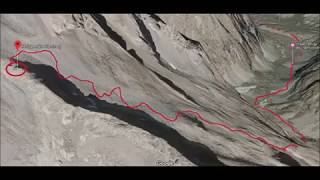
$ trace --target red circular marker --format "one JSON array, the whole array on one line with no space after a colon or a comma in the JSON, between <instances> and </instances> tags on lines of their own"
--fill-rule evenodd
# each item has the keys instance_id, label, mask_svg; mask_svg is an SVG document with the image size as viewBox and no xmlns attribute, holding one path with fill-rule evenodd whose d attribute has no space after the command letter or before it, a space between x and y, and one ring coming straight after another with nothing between
<instances>
[{"instance_id":1,"label":"red circular marker","mask_svg":"<svg viewBox=\"0 0 320 180\"><path fill-rule=\"evenodd\" d=\"M17 50L17 51L21 48L22 42L20 40L16 40L14 43L14 45Z\"/></svg>"},{"instance_id":2,"label":"red circular marker","mask_svg":"<svg viewBox=\"0 0 320 180\"><path fill-rule=\"evenodd\" d=\"M25 74L27 71L28 73L28 67L24 64L21 62L16 62L12 61L6 65L5 70L8 75L15 77L21 76ZM18 66L22 68L22 72L12 72L12 70L10 68L11 66L16 65L16 64L20 65Z\"/></svg>"}]
</instances>

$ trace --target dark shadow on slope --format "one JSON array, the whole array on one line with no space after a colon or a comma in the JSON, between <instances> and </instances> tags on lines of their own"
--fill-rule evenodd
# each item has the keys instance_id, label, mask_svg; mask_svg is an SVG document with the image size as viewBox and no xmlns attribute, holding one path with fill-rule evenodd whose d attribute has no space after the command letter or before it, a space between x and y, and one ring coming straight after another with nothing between
<instances>
[{"instance_id":1,"label":"dark shadow on slope","mask_svg":"<svg viewBox=\"0 0 320 180\"><path fill-rule=\"evenodd\" d=\"M182 95L187 99L196 104L200 106L195 100L182 89L176 85L169 79L152 70L151 70L158 78L164 82L170 87Z\"/></svg>"},{"instance_id":2,"label":"dark shadow on slope","mask_svg":"<svg viewBox=\"0 0 320 180\"><path fill-rule=\"evenodd\" d=\"M198 41L194 40L179 32L179 34L187 41L191 43L189 44L193 44L193 46L201 48L201 43Z\"/></svg>"},{"instance_id":3,"label":"dark shadow on slope","mask_svg":"<svg viewBox=\"0 0 320 180\"><path fill-rule=\"evenodd\" d=\"M197 126L205 131L209 131L208 130L201 121L199 121L196 117L186 114L182 116L187 119Z\"/></svg>"},{"instance_id":4,"label":"dark shadow on slope","mask_svg":"<svg viewBox=\"0 0 320 180\"><path fill-rule=\"evenodd\" d=\"M91 15L93 18L100 26L108 35L111 39L119 44L122 48L126 50L126 43L124 39L116 32L112 30L110 26L109 27L106 20L102 15L98 14L93 14Z\"/></svg>"},{"instance_id":5,"label":"dark shadow on slope","mask_svg":"<svg viewBox=\"0 0 320 180\"><path fill-rule=\"evenodd\" d=\"M164 24L166 24L158 15L154 14L150 14L150 17L154 19L155 21L160 22Z\"/></svg>"},{"instance_id":6,"label":"dark shadow on slope","mask_svg":"<svg viewBox=\"0 0 320 180\"><path fill-rule=\"evenodd\" d=\"M143 36L143 38L142 38L151 48L154 53L154 55L160 62L160 53L157 51L156 46L153 40L151 33L148 29L144 23L142 19L140 19L137 15L133 14L133 16Z\"/></svg>"},{"instance_id":7,"label":"dark shadow on slope","mask_svg":"<svg viewBox=\"0 0 320 180\"><path fill-rule=\"evenodd\" d=\"M139 57L134 49L131 49L126 51L135 58L140 64L144 65L144 63L141 57Z\"/></svg>"},{"instance_id":8,"label":"dark shadow on slope","mask_svg":"<svg viewBox=\"0 0 320 180\"><path fill-rule=\"evenodd\" d=\"M131 49L127 50L127 46L126 42L122 37L122 36L117 33L118 32L113 31L113 29L108 25L106 20L102 15L98 14L92 14L91 16L107 34L112 40L118 44L132 56L140 63L143 65L144 65L142 58L138 56L135 50L133 49Z\"/></svg>"},{"instance_id":9,"label":"dark shadow on slope","mask_svg":"<svg viewBox=\"0 0 320 180\"><path fill-rule=\"evenodd\" d=\"M277 153L274 157L280 161L280 162L289 166L301 166L297 161L287 154L282 152L278 152L280 153Z\"/></svg>"},{"instance_id":10,"label":"dark shadow on slope","mask_svg":"<svg viewBox=\"0 0 320 180\"><path fill-rule=\"evenodd\" d=\"M78 106L91 111L109 114L132 125L145 130L155 136L165 140L185 157L196 165L201 165L226 166L217 159L217 155L206 146L200 143L188 140L177 132L176 130L158 121L143 111L139 110L130 109L120 105L108 103L107 101L101 100L93 95L85 96L70 80L63 80L59 78L56 71L50 66L32 64L28 62L24 62L28 67L30 73L33 73L35 78L40 80L44 85L57 95L62 98L65 102L74 106Z\"/></svg>"}]
</instances>

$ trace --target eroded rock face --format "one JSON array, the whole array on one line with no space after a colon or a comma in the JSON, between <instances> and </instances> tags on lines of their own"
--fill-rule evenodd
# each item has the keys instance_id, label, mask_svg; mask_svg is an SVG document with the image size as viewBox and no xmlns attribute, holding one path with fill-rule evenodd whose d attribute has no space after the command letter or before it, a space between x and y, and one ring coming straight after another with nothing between
<instances>
[{"instance_id":1,"label":"eroded rock face","mask_svg":"<svg viewBox=\"0 0 320 180\"><path fill-rule=\"evenodd\" d=\"M131 106L145 101L154 109L170 118L175 118L176 112L187 109L195 111L210 122L219 122L227 124L231 127L245 130L257 136L264 137L274 144L285 146L292 142L301 143L298 137L276 119L271 117L255 108L249 98L245 98L234 88L247 83L256 82L257 72L271 72L272 64L267 58L263 49L263 37L250 17L246 15L175 15L121 14L113 15L89 14L79 15L3 15L1 21L1 44L11 44L17 37L25 44L54 44L60 47L51 49L59 60L59 70L65 76L72 75L93 81L98 93L108 92L117 87L121 87L121 94ZM18 58L30 68L30 72L19 78L10 77L3 70L9 56L15 54L15 50L10 46L1 46L1 74L1 155L1 164L20 165L158 165L155 163L177 165L293 165L272 156L278 153L261 141L251 139L238 132L231 132L225 128L203 122L191 113L183 113L176 122L168 122L159 115L142 106L134 109L127 108L119 96L119 92L115 92L111 97L96 98L91 86L74 79L59 80L55 73L56 65L49 53L22 55ZM316 146L307 144L280 155L303 165L316 165L319 155ZM313 156L308 157L305 153Z\"/></svg>"}]
</instances>

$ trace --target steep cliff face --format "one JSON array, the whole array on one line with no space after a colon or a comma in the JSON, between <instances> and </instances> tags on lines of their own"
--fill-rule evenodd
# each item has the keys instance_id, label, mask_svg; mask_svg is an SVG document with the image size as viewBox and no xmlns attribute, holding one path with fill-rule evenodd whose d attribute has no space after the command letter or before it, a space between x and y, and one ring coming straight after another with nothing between
<instances>
[{"instance_id":1,"label":"steep cliff face","mask_svg":"<svg viewBox=\"0 0 320 180\"><path fill-rule=\"evenodd\" d=\"M191 39L195 40L200 44L208 59L207 61L209 67L216 75L217 81L222 81L221 77L229 83L233 85L239 85L254 77L251 69L260 68L256 65L260 63L254 56L262 57L260 45L261 38L255 26L247 15L223 15L161 15L175 30L180 32ZM264 66L267 67L266 63Z\"/></svg>"},{"instance_id":2,"label":"steep cliff face","mask_svg":"<svg viewBox=\"0 0 320 180\"><path fill-rule=\"evenodd\" d=\"M239 85L253 77L251 72L252 66L258 64L255 56L261 57L260 41L261 37L249 17L244 15L190 15L163 14L159 15L112 15L102 16L101 19L105 18L108 22L125 41L130 46L134 49L138 46L139 52L143 51L148 54L148 48L160 64L171 71L181 75L203 79L209 81L218 81L223 82L224 80L233 85ZM151 59L146 56L145 59Z\"/></svg>"},{"instance_id":3,"label":"steep cliff face","mask_svg":"<svg viewBox=\"0 0 320 180\"><path fill-rule=\"evenodd\" d=\"M231 127L244 130L280 146L285 146L292 142L301 143L298 137L276 119L262 113L240 94L235 88L245 83L254 82L258 72L267 72L271 70L271 63L266 59L262 45L264 39L248 15L217 15L125 14L109 15L93 14L73 15L1 15L1 62L2 68L1 93L1 144L1 156L5 156L3 164L59 164L68 165L72 164L131 165L155 165L158 160L162 162L171 162L176 165L287 165L291 164L274 158L275 151L262 141L251 139L239 131L232 132L225 127L210 123L215 122L224 123ZM59 70L65 76L72 75L95 82L95 90L100 93L109 92L116 87L121 87L121 93L115 90L111 97L97 98L90 85L74 79L59 80L56 75L56 65L49 53L19 55L19 60L25 63L30 69L29 73L19 78L10 77L3 70L10 56L16 53L11 45L15 39L21 39L24 44L55 44L62 48L51 49L59 60ZM302 157L305 152L317 156L314 146L301 146L297 152L288 152L288 158ZM196 114L185 112L172 123L164 119L175 119L177 112L188 109L196 112L207 120L202 122ZM18 145L23 149L32 149L32 155L25 152L18 159L14 154L10 153L11 149L19 149ZM146 105L133 109L126 106L121 95L130 106L145 102L159 113L154 113ZM312 158L301 163L315 165L316 160ZM19 133L22 129L37 133ZM133 149L130 155L126 155L127 149ZM23 145L12 142L21 141ZM136 159L127 160L135 155ZM24 106L17 106L22 101ZM22 158L28 159L23 163Z\"/></svg>"}]
</instances>

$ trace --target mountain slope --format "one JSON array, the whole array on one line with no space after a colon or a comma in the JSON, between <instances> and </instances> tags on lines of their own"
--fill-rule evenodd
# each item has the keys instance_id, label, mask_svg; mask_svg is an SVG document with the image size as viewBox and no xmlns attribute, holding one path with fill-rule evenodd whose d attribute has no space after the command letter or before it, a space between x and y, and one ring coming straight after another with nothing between
<instances>
[{"instance_id":1,"label":"mountain slope","mask_svg":"<svg viewBox=\"0 0 320 180\"><path fill-rule=\"evenodd\" d=\"M192 109L211 122L220 122L265 138L279 146L285 146L292 142L301 143L296 135L276 119L262 113L240 94L235 88L256 78L256 71L268 73L273 65L265 59L262 47L263 39L250 17L246 15L175 15L119 14L115 15L85 14L83 15L3 15L1 21L1 55L2 69L8 61L7 57L15 54L15 49L4 44L12 44L13 40L19 38L26 44L54 44L62 47L51 49L59 60L60 73L65 76L72 75L95 82L97 92L108 92L117 87L121 87L122 95L131 106L144 101L155 109L171 118L176 117L176 112L187 109ZM227 128L205 123L190 113L185 113L175 122L169 122L145 107L140 107L134 110L127 108L117 93L109 97L96 98L91 86L74 79L63 81L57 79L55 75L56 65L49 53L29 54L20 55L19 60L26 63L31 73L19 78L7 77L3 71L1 84L15 84L1 86L2 93L1 100L1 119L7 119L1 122L3 142L10 142L12 137L24 142L23 147L27 149L34 143L35 153L44 158L52 151L67 148L62 146L58 148L50 146L54 141L62 142L65 134L62 130L54 130L56 125L70 132L69 126L59 123L59 116L47 116L57 111L69 114L75 110L72 125L77 133L67 140L73 147L67 154L63 152L63 156L54 154L46 163L55 165L57 157L64 157L63 164L73 164L86 161L82 153L99 149L95 152L96 160L87 163L99 163L106 165L110 157L104 151L105 146L116 146L106 152L133 148L132 154L127 155L122 150L113 158L112 164L121 165L138 163L144 165L154 164L160 156L166 155L163 161L178 161L183 165L287 165L272 156L278 152L262 141L251 139L240 132L231 132ZM30 116L14 106L21 101L25 102L32 101L36 92L24 88L26 78L29 86L37 85L41 93L40 99L50 96L49 102L57 102L56 109L48 109L44 106L33 107L36 102L23 105L37 110L30 110ZM48 133L38 135L26 134L22 136L15 130L11 138L8 134L9 128L21 128L19 123L28 123L22 119L36 120L30 124L41 125L37 128ZM89 147L84 147L77 143L83 136L85 125L77 125L79 121L85 124L95 123L101 136L91 141L83 140ZM317 154L313 146L300 146L299 151L291 150L287 153L288 158L301 157L305 152ZM105 129L113 129L117 132L126 134L128 143L120 141L117 133L113 139L104 138ZM8 148L16 149L18 145L7 145L0 149L6 158L3 163L20 164L15 160L16 156L7 156ZM154 144L150 149L141 149L142 144L131 143L140 139L147 144ZM115 128L123 120L129 129ZM111 119L114 124L110 125L100 119ZM9 98L17 94L23 97L13 100ZM35 164L43 164L40 160L29 160ZM11 89L20 89L18 93L10 93ZM305 161L307 165L314 164L314 161ZM128 158L133 156L138 157L129 162ZM66 106L71 110L63 110L62 106ZM129 136L139 134L138 138ZM42 111L48 114L42 114L37 111ZM107 145L98 145L105 142ZM42 150L42 146L48 149ZM33 131L31 126L28 130ZM35 79L40 79L38 83ZM30 136L35 136L33 140Z\"/></svg>"}]
</instances>

